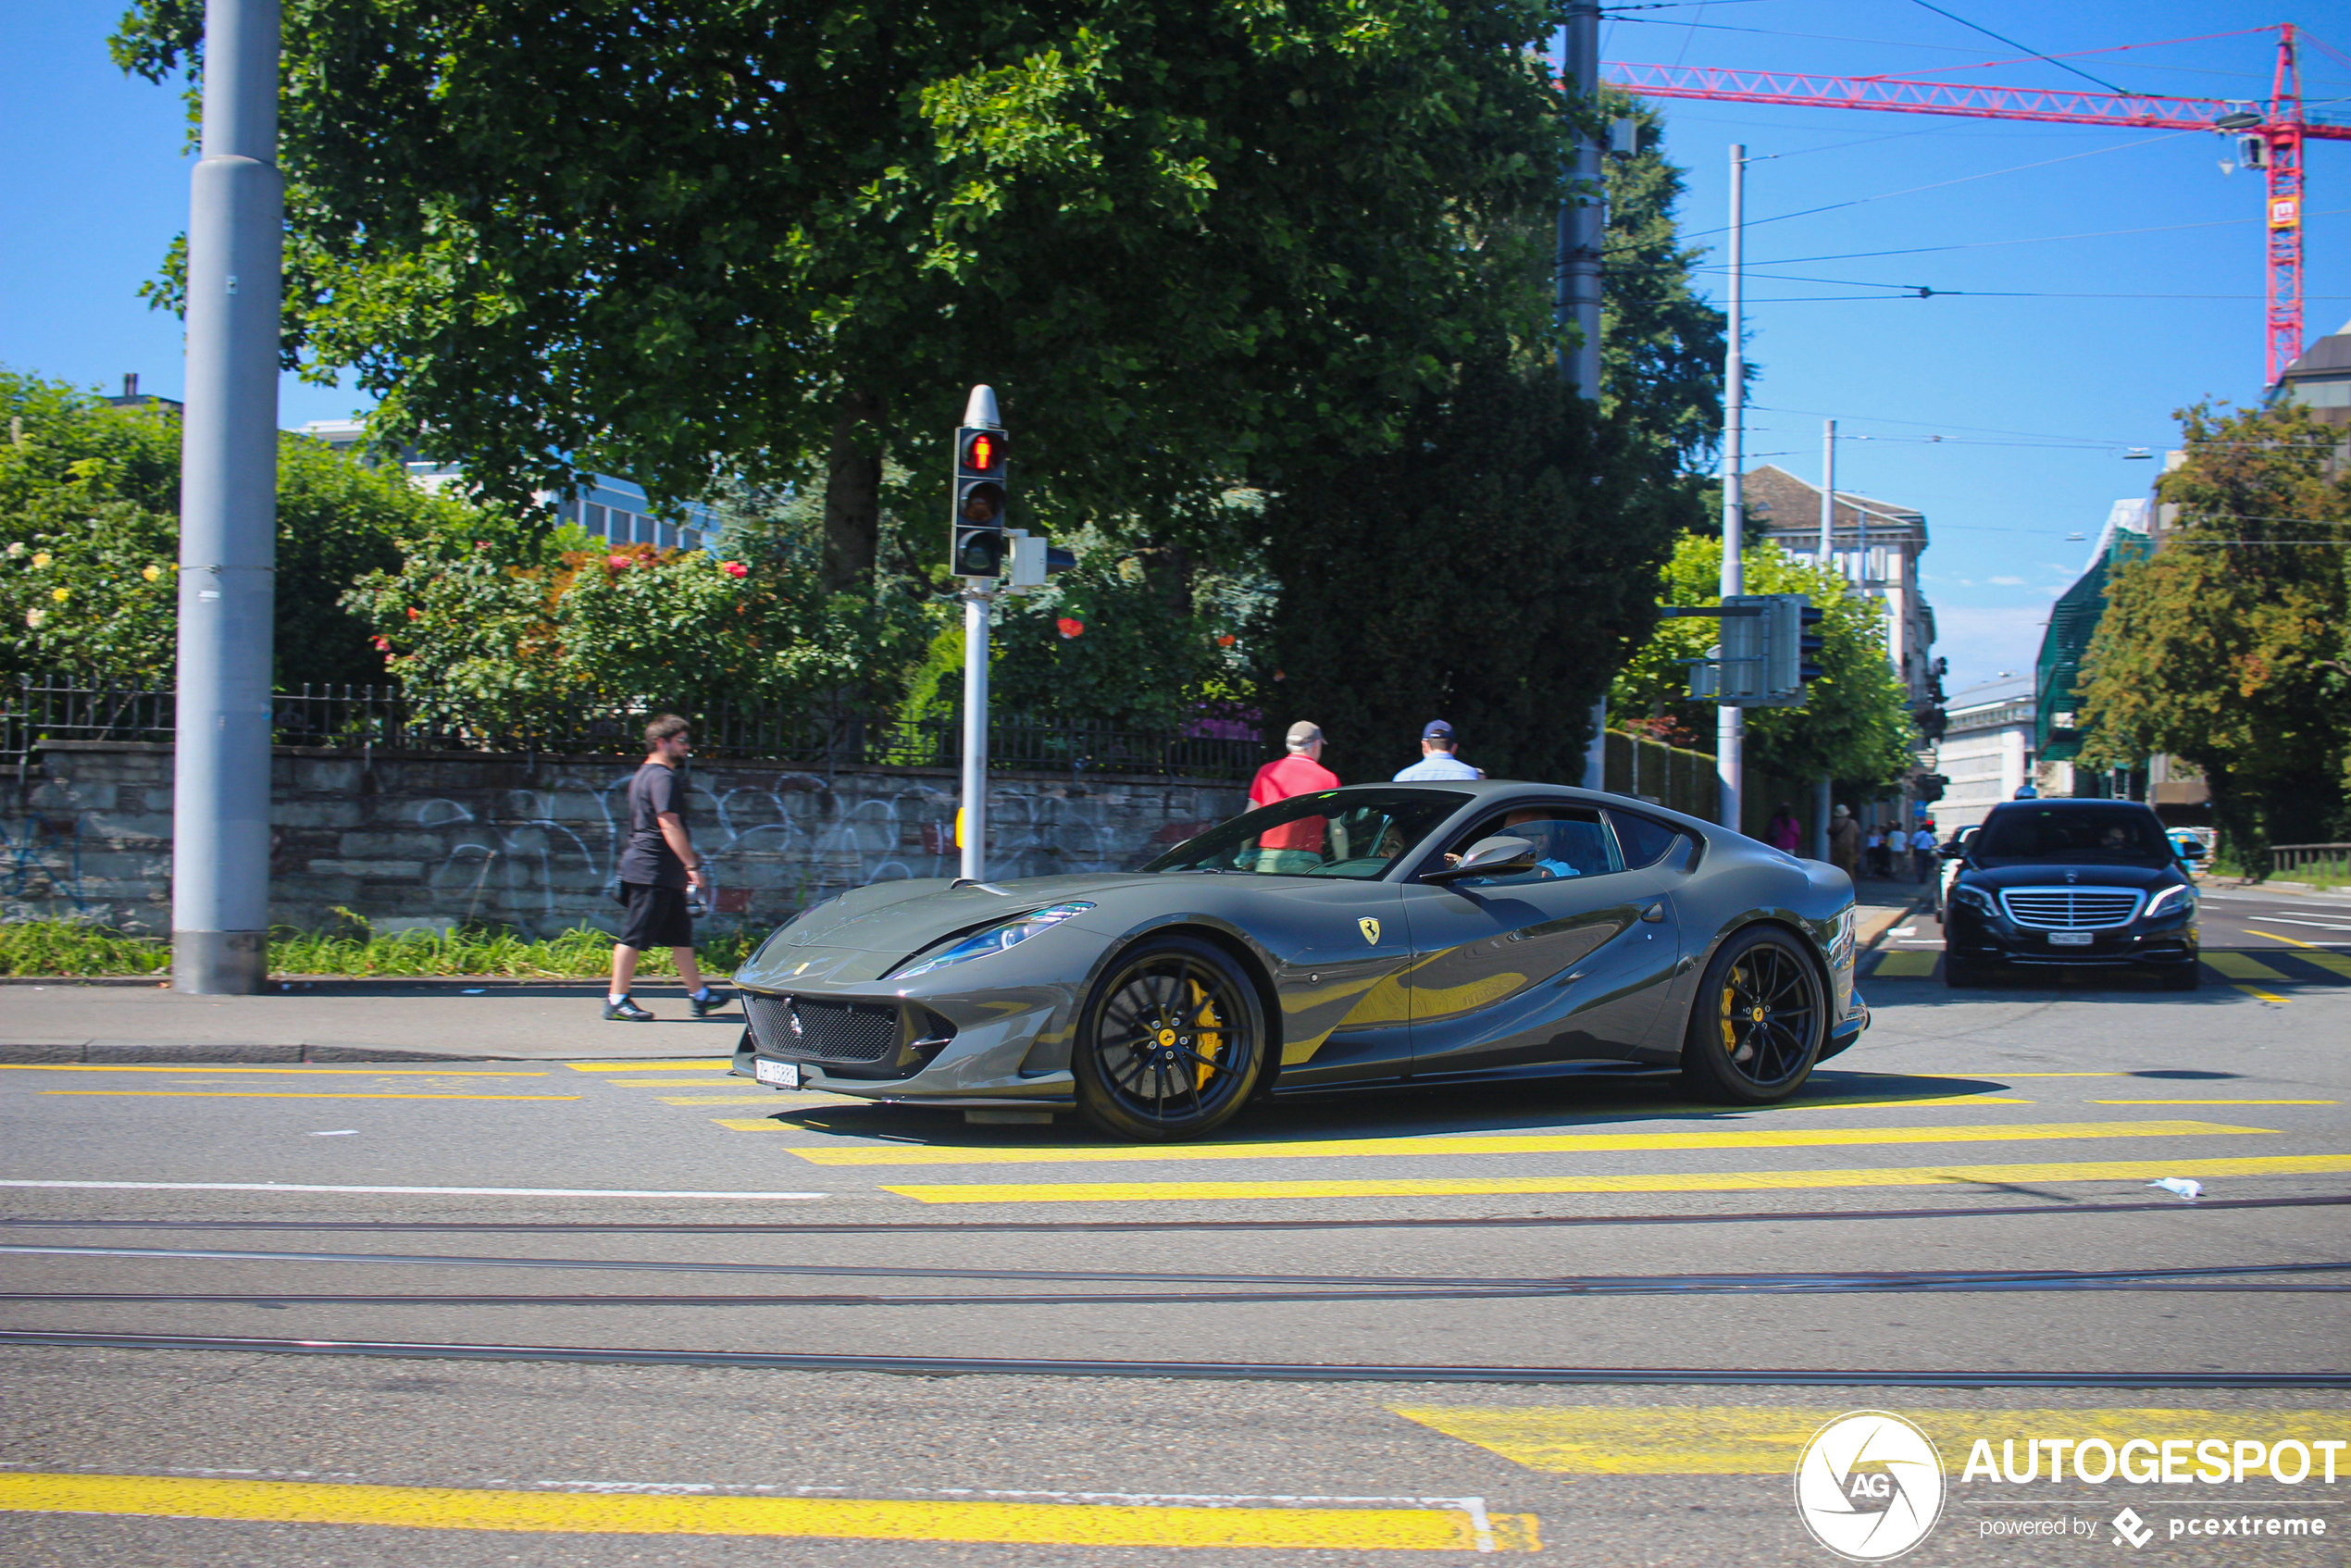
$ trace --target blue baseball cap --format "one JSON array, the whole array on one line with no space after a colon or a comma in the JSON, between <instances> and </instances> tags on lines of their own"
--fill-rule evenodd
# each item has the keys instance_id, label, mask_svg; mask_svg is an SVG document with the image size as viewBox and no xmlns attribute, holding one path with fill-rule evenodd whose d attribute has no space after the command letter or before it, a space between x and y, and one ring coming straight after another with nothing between
<instances>
[{"instance_id":1,"label":"blue baseball cap","mask_svg":"<svg viewBox=\"0 0 2351 1568\"><path fill-rule=\"evenodd\" d=\"M1422 739L1444 739L1450 740L1454 738L1453 728L1446 721L1439 719L1429 722L1424 728Z\"/></svg>"}]
</instances>

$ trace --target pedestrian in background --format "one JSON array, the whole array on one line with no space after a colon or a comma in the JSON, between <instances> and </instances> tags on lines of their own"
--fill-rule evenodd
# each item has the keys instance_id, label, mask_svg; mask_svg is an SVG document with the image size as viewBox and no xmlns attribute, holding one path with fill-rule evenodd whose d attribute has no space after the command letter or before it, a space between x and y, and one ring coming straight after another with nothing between
<instances>
[{"instance_id":1,"label":"pedestrian in background","mask_svg":"<svg viewBox=\"0 0 2351 1568\"><path fill-rule=\"evenodd\" d=\"M1886 875L1885 865L1885 829L1881 824L1872 823L1868 828L1863 839L1864 864L1870 875L1881 877Z\"/></svg>"},{"instance_id":2,"label":"pedestrian in background","mask_svg":"<svg viewBox=\"0 0 2351 1568\"><path fill-rule=\"evenodd\" d=\"M1937 854L1937 844L1932 818L1922 821L1909 839L1914 865L1914 879L1921 884L1927 883L1934 875Z\"/></svg>"},{"instance_id":3,"label":"pedestrian in background","mask_svg":"<svg viewBox=\"0 0 2351 1568\"><path fill-rule=\"evenodd\" d=\"M1252 807L1265 806L1296 796L1340 787L1337 777L1320 764L1325 742L1318 726L1302 720L1291 725L1286 739L1287 755L1258 769L1248 795ZM1326 823L1320 817L1305 817L1269 828L1260 836L1258 870L1267 872L1301 872L1320 867Z\"/></svg>"},{"instance_id":4,"label":"pedestrian in background","mask_svg":"<svg viewBox=\"0 0 2351 1568\"><path fill-rule=\"evenodd\" d=\"M1830 862L1855 880L1859 880L1862 835L1860 824L1853 817L1849 806L1838 805L1834 808L1829 834Z\"/></svg>"},{"instance_id":5,"label":"pedestrian in background","mask_svg":"<svg viewBox=\"0 0 2351 1568\"><path fill-rule=\"evenodd\" d=\"M676 715L661 715L645 726L648 753L628 790L628 833L617 866L621 900L628 910L613 957L605 1021L653 1021L654 1014L636 1003L631 993L640 954L651 947L667 947L688 989L692 1016L699 1019L726 1005L729 998L707 987L696 960L688 892L704 888L702 860L692 846L686 820L686 788L678 771L691 753L688 721Z\"/></svg>"},{"instance_id":6,"label":"pedestrian in background","mask_svg":"<svg viewBox=\"0 0 2351 1568\"><path fill-rule=\"evenodd\" d=\"M1456 740L1452 727L1446 721L1437 718L1424 726L1421 743L1422 760L1398 772L1393 781L1403 782L1484 778L1482 771L1462 761L1455 755Z\"/></svg>"},{"instance_id":7,"label":"pedestrian in background","mask_svg":"<svg viewBox=\"0 0 2351 1568\"><path fill-rule=\"evenodd\" d=\"M1789 803L1781 802L1766 828L1764 839L1771 846L1792 854L1797 852L1801 843L1801 828Z\"/></svg>"}]
</instances>

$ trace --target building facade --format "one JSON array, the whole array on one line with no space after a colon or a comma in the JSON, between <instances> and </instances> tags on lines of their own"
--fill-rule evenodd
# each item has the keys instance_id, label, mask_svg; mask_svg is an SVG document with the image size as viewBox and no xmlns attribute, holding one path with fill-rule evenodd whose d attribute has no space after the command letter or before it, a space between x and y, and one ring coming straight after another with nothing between
<instances>
[{"instance_id":1,"label":"building facade","mask_svg":"<svg viewBox=\"0 0 2351 1568\"><path fill-rule=\"evenodd\" d=\"M1942 798L1934 804L1934 816L1944 838L1962 828L1980 826L1994 805L2016 798L2020 790L2034 779L2035 703L2030 694L2019 694L1950 708L1945 735L1935 745L1935 771L1947 780Z\"/></svg>"},{"instance_id":2,"label":"building facade","mask_svg":"<svg viewBox=\"0 0 2351 1568\"><path fill-rule=\"evenodd\" d=\"M710 546L720 529L719 520L706 506L689 504L676 519L661 519L641 486L616 476L596 474L584 477L577 492L568 496L553 492L537 492L533 500L554 511L561 520L583 527L589 533L616 544L649 544L666 549L697 550ZM313 421L304 426L304 433L339 448L354 448L365 438L365 426L358 421ZM459 467L413 458L403 465L413 483L433 492L462 478Z\"/></svg>"}]
</instances>

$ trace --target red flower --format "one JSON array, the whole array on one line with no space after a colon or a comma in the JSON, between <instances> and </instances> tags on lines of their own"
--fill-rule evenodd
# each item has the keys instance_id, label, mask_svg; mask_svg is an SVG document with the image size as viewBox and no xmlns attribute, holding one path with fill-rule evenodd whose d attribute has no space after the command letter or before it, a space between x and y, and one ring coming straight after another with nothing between
<instances>
[{"instance_id":1,"label":"red flower","mask_svg":"<svg viewBox=\"0 0 2351 1568\"><path fill-rule=\"evenodd\" d=\"M406 609L406 616L413 621L421 618L422 613L420 609L411 606Z\"/></svg>"},{"instance_id":2,"label":"red flower","mask_svg":"<svg viewBox=\"0 0 2351 1568\"><path fill-rule=\"evenodd\" d=\"M1074 639L1081 635L1085 629L1084 622L1076 618L1064 616L1058 619L1056 624L1060 636L1064 639Z\"/></svg>"},{"instance_id":3,"label":"red flower","mask_svg":"<svg viewBox=\"0 0 2351 1568\"><path fill-rule=\"evenodd\" d=\"M1230 647L1234 645L1237 640L1233 634L1224 634L1217 637L1216 641L1219 647Z\"/></svg>"},{"instance_id":4,"label":"red flower","mask_svg":"<svg viewBox=\"0 0 2351 1568\"><path fill-rule=\"evenodd\" d=\"M608 569L616 573L626 569L630 566L632 558L628 554L616 554L608 556L606 563Z\"/></svg>"},{"instance_id":5,"label":"red flower","mask_svg":"<svg viewBox=\"0 0 2351 1568\"><path fill-rule=\"evenodd\" d=\"M379 636L372 640L375 647L380 652L388 653L391 650L391 646L387 639Z\"/></svg>"},{"instance_id":6,"label":"red flower","mask_svg":"<svg viewBox=\"0 0 2351 1568\"><path fill-rule=\"evenodd\" d=\"M749 568L744 563L730 560L721 563L719 568L723 573L730 578L740 579L747 576Z\"/></svg>"}]
</instances>

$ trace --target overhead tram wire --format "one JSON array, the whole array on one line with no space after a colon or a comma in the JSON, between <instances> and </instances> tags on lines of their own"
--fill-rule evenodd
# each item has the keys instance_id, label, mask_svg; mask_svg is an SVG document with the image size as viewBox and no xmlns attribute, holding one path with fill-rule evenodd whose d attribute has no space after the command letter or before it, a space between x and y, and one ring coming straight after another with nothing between
<instances>
[{"instance_id":1,"label":"overhead tram wire","mask_svg":"<svg viewBox=\"0 0 2351 1568\"><path fill-rule=\"evenodd\" d=\"M1926 0L1912 0L1915 5L2012 47L2024 50L2033 57L2053 65L2118 95L2129 96L2127 90L2065 63L2060 59L2043 54L2018 41L1972 21Z\"/></svg>"}]
</instances>

